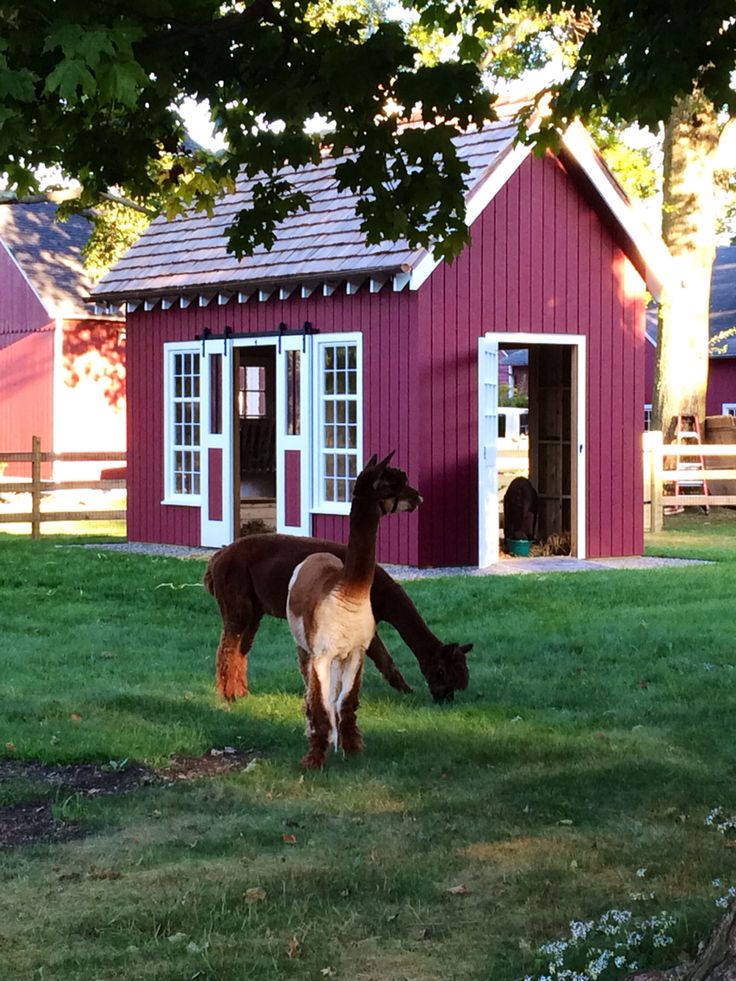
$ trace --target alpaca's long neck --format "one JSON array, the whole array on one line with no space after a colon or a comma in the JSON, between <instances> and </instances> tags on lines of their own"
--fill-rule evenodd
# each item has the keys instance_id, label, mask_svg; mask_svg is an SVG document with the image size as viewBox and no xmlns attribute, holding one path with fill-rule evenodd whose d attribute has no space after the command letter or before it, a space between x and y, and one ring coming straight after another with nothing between
<instances>
[{"instance_id":1,"label":"alpaca's long neck","mask_svg":"<svg viewBox=\"0 0 736 981\"><path fill-rule=\"evenodd\" d=\"M344 592L355 598L367 597L370 593L375 571L376 555L376 540L380 515L375 505L371 504L367 507L358 500L354 500L350 514L350 529L341 583Z\"/></svg>"},{"instance_id":2,"label":"alpaca's long neck","mask_svg":"<svg viewBox=\"0 0 736 981\"><path fill-rule=\"evenodd\" d=\"M379 568L376 574L372 594L372 604L375 618L390 623L398 632L406 644L416 655L421 665L424 658L432 656L442 648L443 644L429 628L409 596L398 582L392 579L383 569Z\"/></svg>"}]
</instances>

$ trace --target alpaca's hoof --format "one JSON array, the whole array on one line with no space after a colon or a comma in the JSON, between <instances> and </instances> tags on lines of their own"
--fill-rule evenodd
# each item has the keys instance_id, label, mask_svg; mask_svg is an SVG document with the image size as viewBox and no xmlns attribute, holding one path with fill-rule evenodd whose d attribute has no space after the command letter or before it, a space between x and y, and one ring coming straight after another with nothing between
<instances>
[{"instance_id":1,"label":"alpaca's hoof","mask_svg":"<svg viewBox=\"0 0 736 981\"><path fill-rule=\"evenodd\" d=\"M231 703L240 698L248 697L249 691L247 686L240 683L226 684L218 685L218 692L222 698Z\"/></svg>"},{"instance_id":2,"label":"alpaca's hoof","mask_svg":"<svg viewBox=\"0 0 736 981\"><path fill-rule=\"evenodd\" d=\"M300 764L303 769L316 770L320 769L324 766L325 758L325 753L317 753L310 751L302 757Z\"/></svg>"},{"instance_id":3,"label":"alpaca's hoof","mask_svg":"<svg viewBox=\"0 0 736 981\"><path fill-rule=\"evenodd\" d=\"M354 733L349 738L341 737L340 746L345 757L355 755L363 751L364 747L364 742L361 733Z\"/></svg>"}]
</instances>

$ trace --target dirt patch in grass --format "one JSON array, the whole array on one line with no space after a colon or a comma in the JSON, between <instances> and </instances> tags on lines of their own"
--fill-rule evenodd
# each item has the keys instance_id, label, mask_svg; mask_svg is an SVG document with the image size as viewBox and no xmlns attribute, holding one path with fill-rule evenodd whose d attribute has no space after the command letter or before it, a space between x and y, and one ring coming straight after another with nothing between
<instances>
[{"instance_id":1,"label":"dirt patch in grass","mask_svg":"<svg viewBox=\"0 0 736 981\"><path fill-rule=\"evenodd\" d=\"M257 755L252 751L238 751L226 746L224 750L212 749L198 757L177 755L172 757L166 767L152 768L127 763L114 767L90 763L64 764L49 764L21 761L0 761L0 787L11 782L22 782L27 788L25 799L0 807L0 851L30 844L57 842L83 836L86 830L74 813L85 799L130 793L145 787L176 781L211 777L244 769Z\"/></svg>"}]
</instances>

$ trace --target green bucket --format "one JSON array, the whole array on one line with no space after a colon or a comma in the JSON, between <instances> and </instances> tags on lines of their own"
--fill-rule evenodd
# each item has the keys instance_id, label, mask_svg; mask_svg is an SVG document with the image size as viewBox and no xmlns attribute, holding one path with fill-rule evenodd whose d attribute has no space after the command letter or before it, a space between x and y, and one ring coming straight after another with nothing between
<instances>
[{"instance_id":1,"label":"green bucket","mask_svg":"<svg viewBox=\"0 0 736 981\"><path fill-rule=\"evenodd\" d=\"M532 543L530 540L526 539L517 540L513 539L506 539L506 546L509 554L513 556L524 557L529 557Z\"/></svg>"}]
</instances>

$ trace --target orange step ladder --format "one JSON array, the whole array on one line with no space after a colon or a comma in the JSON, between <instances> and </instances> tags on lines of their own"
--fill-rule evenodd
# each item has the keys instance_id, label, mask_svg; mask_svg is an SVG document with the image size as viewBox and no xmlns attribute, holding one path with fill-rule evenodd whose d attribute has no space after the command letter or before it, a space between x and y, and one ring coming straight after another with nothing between
<instances>
[{"instance_id":1,"label":"orange step ladder","mask_svg":"<svg viewBox=\"0 0 736 981\"><path fill-rule=\"evenodd\" d=\"M677 469L693 471L693 480L679 480L675 482L675 504L670 513L681 513L687 504L687 493L681 493L682 489L698 488L703 496L709 496L708 482L702 477L696 477L697 473L706 470L703 454L696 452L691 456L677 458ZM675 442L680 445L691 445L695 448L702 444L699 420L695 415L679 415L677 419L677 424L675 434ZM703 512L708 513L709 509L708 505L702 505Z\"/></svg>"}]
</instances>

